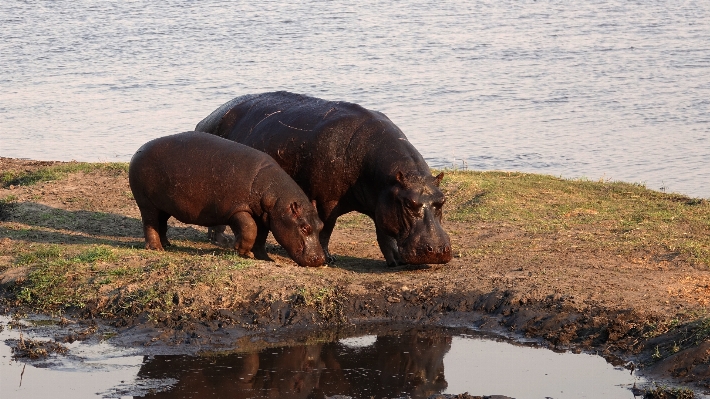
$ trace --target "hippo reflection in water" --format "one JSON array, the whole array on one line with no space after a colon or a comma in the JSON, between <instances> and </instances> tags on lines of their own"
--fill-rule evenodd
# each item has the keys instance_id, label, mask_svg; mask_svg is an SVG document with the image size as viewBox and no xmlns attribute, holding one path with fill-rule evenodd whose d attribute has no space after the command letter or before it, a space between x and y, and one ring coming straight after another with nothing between
<instances>
[{"instance_id":1,"label":"hippo reflection in water","mask_svg":"<svg viewBox=\"0 0 710 399\"><path fill-rule=\"evenodd\" d=\"M196 126L195 130L211 133L252 147L270 154L316 204L319 216L325 225L320 234L320 241L329 261L333 260L328 248L329 241L338 217L353 210L367 215L374 220L378 243L388 265L409 264L447 263L452 257L449 237L440 224L445 197L439 188L444 173L432 177L429 167L421 155L396 125L382 113L365 109L359 105L345 102L333 102L287 92L274 92L235 98L221 106ZM216 242L224 241L221 227L211 236Z\"/></svg>"},{"instance_id":2,"label":"hippo reflection in water","mask_svg":"<svg viewBox=\"0 0 710 399\"><path fill-rule=\"evenodd\" d=\"M265 349L259 353L226 355L213 357L157 356L147 359L138 374L139 378L173 378L179 380L172 389L150 396L159 398L182 397L189 394L195 397L243 398L254 397L285 398L322 398L335 395L349 395L353 397L395 397L404 392L414 398L424 398L443 391L448 386L444 377L444 355L450 350L451 336L429 331L426 335L414 330L400 335L380 335L371 346L359 348L349 348L339 343L332 343Z\"/></svg>"}]
</instances>

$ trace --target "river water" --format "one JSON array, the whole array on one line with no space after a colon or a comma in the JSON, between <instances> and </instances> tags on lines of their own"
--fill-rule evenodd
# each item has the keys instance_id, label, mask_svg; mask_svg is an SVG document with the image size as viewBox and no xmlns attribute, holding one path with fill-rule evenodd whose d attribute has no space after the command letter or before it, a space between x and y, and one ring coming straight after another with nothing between
<instances>
[{"instance_id":1,"label":"river water","mask_svg":"<svg viewBox=\"0 0 710 399\"><path fill-rule=\"evenodd\" d=\"M356 102L387 114L405 133L433 167L535 172L573 178L622 180L699 197L710 196L710 1L655 1L587 0L579 1L519 0L288 1L231 2L217 1L93 1L83 0L29 1L7 0L0 5L0 156L49 160L126 161L143 142L156 137L193 129L196 123L227 100L245 94L285 89L328 99Z\"/></svg>"}]
</instances>

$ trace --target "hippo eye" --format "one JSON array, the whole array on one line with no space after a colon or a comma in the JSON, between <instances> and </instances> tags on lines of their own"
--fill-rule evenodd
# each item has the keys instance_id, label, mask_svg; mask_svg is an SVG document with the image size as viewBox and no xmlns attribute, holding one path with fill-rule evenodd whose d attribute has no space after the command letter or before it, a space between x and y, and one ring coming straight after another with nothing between
<instances>
[{"instance_id":1,"label":"hippo eye","mask_svg":"<svg viewBox=\"0 0 710 399\"><path fill-rule=\"evenodd\" d=\"M415 216L420 216L422 208L423 208L423 204L411 199L407 198L406 197L404 202L407 209L412 212Z\"/></svg>"},{"instance_id":2,"label":"hippo eye","mask_svg":"<svg viewBox=\"0 0 710 399\"><path fill-rule=\"evenodd\" d=\"M306 236L311 234L312 233L312 229L310 225L307 224L300 227L301 232Z\"/></svg>"},{"instance_id":3,"label":"hippo eye","mask_svg":"<svg viewBox=\"0 0 710 399\"><path fill-rule=\"evenodd\" d=\"M422 206L422 204L418 203L414 200L407 198L406 197L405 202L406 206L411 209L416 211L420 209Z\"/></svg>"}]
</instances>

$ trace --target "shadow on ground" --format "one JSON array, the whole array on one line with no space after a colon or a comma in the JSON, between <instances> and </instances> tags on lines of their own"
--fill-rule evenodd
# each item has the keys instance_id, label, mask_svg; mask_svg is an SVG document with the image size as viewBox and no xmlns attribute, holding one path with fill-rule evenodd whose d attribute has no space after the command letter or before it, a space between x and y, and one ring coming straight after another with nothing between
<instances>
[{"instance_id":1,"label":"shadow on ground","mask_svg":"<svg viewBox=\"0 0 710 399\"><path fill-rule=\"evenodd\" d=\"M122 246L130 245L135 246L143 246L142 220L118 214L80 210L70 211L32 202L21 202L13 204L11 208L4 210L2 221L18 223L26 226L10 225L0 227L0 234L15 239L20 239L33 242L56 243L103 244ZM189 240L202 242L206 241L205 233L192 227L169 226L168 236L172 240Z\"/></svg>"}]
</instances>

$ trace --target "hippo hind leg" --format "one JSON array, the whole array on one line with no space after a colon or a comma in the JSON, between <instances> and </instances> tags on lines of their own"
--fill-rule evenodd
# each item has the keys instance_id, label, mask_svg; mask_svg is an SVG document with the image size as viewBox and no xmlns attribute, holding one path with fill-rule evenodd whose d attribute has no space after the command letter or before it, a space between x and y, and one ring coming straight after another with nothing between
<instances>
[{"instance_id":1,"label":"hippo hind leg","mask_svg":"<svg viewBox=\"0 0 710 399\"><path fill-rule=\"evenodd\" d=\"M242 256L246 257L253 248L257 235L257 226L254 220L250 214L246 212L237 212L229 219L229 225L235 236L234 249Z\"/></svg>"},{"instance_id":2,"label":"hippo hind leg","mask_svg":"<svg viewBox=\"0 0 710 399\"><path fill-rule=\"evenodd\" d=\"M159 211L158 217L159 219L159 227L158 231L159 233L159 237L161 244L164 248L172 245L167 238L167 222L171 215L163 211Z\"/></svg>"},{"instance_id":3,"label":"hippo hind leg","mask_svg":"<svg viewBox=\"0 0 710 399\"><path fill-rule=\"evenodd\" d=\"M163 251L164 249L161 243L160 232L160 210L152 206L143 206L139 207L143 224L144 235L146 244L146 249Z\"/></svg>"}]
</instances>

